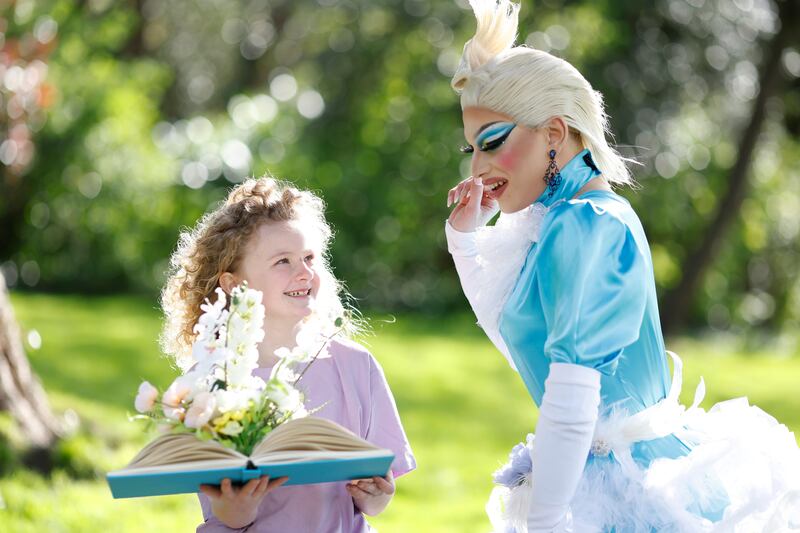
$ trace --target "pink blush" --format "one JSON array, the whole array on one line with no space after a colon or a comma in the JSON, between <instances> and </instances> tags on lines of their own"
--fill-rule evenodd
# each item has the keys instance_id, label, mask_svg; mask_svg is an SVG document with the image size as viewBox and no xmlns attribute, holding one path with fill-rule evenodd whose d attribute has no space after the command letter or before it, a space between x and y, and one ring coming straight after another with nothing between
<instances>
[{"instance_id":1,"label":"pink blush","mask_svg":"<svg viewBox=\"0 0 800 533\"><path fill-rule=\"evenodd\" d=\"M514 147L510 146L506 146L504 150L498 155L496 160L499 167L503 170L507 172L512 171L515 167L519 160L519 155Z\"/></svg>"}]
</instances>

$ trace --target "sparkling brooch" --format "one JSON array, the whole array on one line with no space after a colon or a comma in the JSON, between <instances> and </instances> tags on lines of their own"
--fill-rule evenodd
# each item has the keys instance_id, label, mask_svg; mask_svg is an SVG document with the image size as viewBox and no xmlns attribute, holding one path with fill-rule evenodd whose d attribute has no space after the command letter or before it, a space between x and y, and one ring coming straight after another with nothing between
<instances>
[{"instance_id":1,"label":"sparkling brooch","mask_svg":"<svg viewBox=\"0 0 800 533\"><path fill-rule=\"evenodd\" d=\"M603 457L608 456L611 450L609 443L604 440L599 439L593 441L590 449L590 453L596 457Z\"/></svg>"}]
</instances>

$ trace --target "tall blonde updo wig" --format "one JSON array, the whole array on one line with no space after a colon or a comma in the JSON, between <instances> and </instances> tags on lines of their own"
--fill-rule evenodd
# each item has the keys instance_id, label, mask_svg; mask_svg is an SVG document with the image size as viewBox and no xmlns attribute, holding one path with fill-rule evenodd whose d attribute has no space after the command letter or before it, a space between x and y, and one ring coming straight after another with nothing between
<instances>
[{"instance_id":1,"label":"tall blonde updo wig","mask_svg":"<svg viewBox=\"0 0 800 533\"><path fill-rule=\"evenodd\" d=\"M619 185L632 184L633 180L624 158L607 143L606 136L610 131L601 94L593 89L587 80L569 62L545 52L524 46L514 46L518 25L519 5L506 0L469 0L477 20L476 34L465 45L460 63L450 85L461 95L461 108L480 107L512 117L516 122L530 128L542 127L550 118L561 116L570 128L580 134L582 144L592 152L593 158L607 181Z\"/></svg>"},{"instance_id":2,"label":"tall blonde updo wig","mask_svg":"<svg viewBox=\"0 0 800 533\"><path fill-rule=\"evenodd\" d=\"M193 329L202 312L200 306L207 298L213 302L221 275L226 272L236 272L241 263L246 245L259 226L275 222L300 221L312 234L319 246L317 272L321 279L314 312L308 320L315 320L324 327L331 324L345 313L341 297L344 293L342 285L334 276L329 265L328 252L332 231L324 216L324 204L321 198L309 191L300 190L287 183L268 177L258 179L249 179L232 189L225 200L214 210L203 216L194 227L181 233L177 248L171 257L170 274L161 295L161 303L165 316L165 322L161 337L162 351L173 357L179 369L186 370L191 366L191 346L195 336ZM361 321L356 317L347 321L343 333L347 336L357 333Z\"/></svg>"}]
</instances>

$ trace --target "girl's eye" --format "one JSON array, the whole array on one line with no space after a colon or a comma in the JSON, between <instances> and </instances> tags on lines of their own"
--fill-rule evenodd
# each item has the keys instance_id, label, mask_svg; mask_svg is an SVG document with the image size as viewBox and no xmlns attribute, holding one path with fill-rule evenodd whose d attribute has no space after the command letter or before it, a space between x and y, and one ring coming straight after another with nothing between
<instances>
[{"instance_id":1,"label":"girl's eye","mask_svg":"<svg viewBox=\"0 0 800 533\"><path fill-rule=\"evenodd\" d=\"M310 263L311 262L314 260L315 256L312 254L309 255L305 257L305 261Z\"/></svg>"},{"instance_id":2,"label":"girl's eye","mask_svg":"<svg viewBox=\"0 0 800 533\"><path fill-rule=\"evenodd\" d=\"M480 151L492 151L502 146L517 124L506 122L492 125L480 135L476 142Z\"/></svg>"},{"instance_id":3,"label":"girl's eye","mask_svg":"<svg viewBox=\"0 0 800 533\"><path fill-rule=\"evenodd\" d=\"M283 264L288 264L289 262L290 261L286 258L281 258L275 263L276 265Z\"/></svg>"},{"instance_id":4,"label":"girl's eye","mask_svg":"<svg viewBox=\"0 0 800 533\"><path fill-rule=\"evenodd\" d=\"M461 153L466 154L470 154L474 152L474 147L470 145L465 145L459 148L459 149Z\"/></svg>"}]
</instances>

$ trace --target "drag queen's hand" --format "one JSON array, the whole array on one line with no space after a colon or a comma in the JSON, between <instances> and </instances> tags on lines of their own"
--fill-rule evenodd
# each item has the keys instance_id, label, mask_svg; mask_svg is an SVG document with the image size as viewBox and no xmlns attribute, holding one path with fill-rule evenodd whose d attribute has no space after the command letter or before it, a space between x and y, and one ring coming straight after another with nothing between
<instances>
[{"instance_id":1,"label":"drag queen's hand","mask_svg":"<svg viewBox=\"0 0 800 533\"><path fill-rule=\"evenodd\" d=\"M485 196L481 178L470 177L462 181L448 192L447 205L456 204L448 219L451 226L459 232L472 232L478 227L486 224L497 212L499 208L496 201Z\"/></svg>"}]
</instances>

